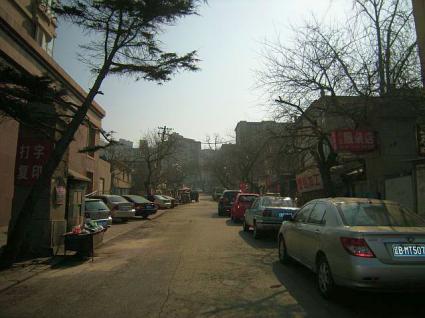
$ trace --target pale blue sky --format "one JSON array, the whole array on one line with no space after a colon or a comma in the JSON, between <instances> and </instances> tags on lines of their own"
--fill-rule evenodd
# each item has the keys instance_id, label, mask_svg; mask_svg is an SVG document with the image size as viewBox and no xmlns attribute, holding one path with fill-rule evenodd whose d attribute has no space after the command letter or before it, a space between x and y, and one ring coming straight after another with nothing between
<instances>
[{"instance_id":1,"label":"pale blue sky","mask_svg":"<svg viewBox=\"0 0 425 318\"><path fill-rule=\"evenodd\" d=\"M279 36L282 41L291 38L290 25L297 25L313 13L319 17L341 16L343 10L351 8L351 0L209 0L209 4L201 7L199 16L191 16L179 21L175 27L169 28L162 38L166 48L182 53L198 49L201 71L192 73L180 73L171 81L159 86L155 84L141 81L137 82L130 78L110 77L105 80L101 89L106 94L95 98L107 112L102 126L107 130L115 130L117 138L123 138L137 142L146 131L165 125L186 137L204 141L207 134L211 135L215 133L225 136L231 135L239 120L257 121L270 118L264 106L267 102L258 90L253 89L256 85L254 70L260 68L262 43L266 39L271 40ZM86 90L93 79L86 66L77 60L78 44L86 43L84 37L76 27L60 23L54 52L55 60Z\"/></svg>"}]
</instances>

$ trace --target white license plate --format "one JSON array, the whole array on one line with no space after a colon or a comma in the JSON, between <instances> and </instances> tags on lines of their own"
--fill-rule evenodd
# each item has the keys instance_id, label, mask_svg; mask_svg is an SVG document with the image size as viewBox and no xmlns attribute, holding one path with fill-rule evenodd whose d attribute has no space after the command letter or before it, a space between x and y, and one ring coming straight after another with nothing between
<instances>
[{"instance_id":1,"label":"white license plate","mask_svg":"<svg viewBox=\"0 0 425 318\"><path fill-rule=\"evenodd\" d=\"M289 217L291 214L290 213L286 213L282 212L283 213L279 213L279 217L281 218L285 217Z\"/></svg>"},{"instance_id":2,"label":"white license plate","mask_svg":"<svg viewBox=\"0 0 425 318\"><path fill-rule=\"evenodd\" d=\"M106 221L95 221L95 222L105 228L109 227L108 226L108 222Z\"/></svg>"},{"instance_id":3,"label":"white license plate","mask_svg":"<svg viewBox=\"0 0 425 318\"><path fill-rule=\"evenodd\" d=\"M393 255L396 257L425 257L425 244L393 244L392 247Z\"/></svg>"}]
</instances>

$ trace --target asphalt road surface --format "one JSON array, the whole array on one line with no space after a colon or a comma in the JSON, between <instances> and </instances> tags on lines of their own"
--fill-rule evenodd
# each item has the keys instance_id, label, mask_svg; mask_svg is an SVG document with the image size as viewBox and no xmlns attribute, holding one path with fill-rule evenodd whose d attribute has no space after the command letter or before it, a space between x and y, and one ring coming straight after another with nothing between
<instances>
[{"instance_id":1,"label":"asphalt road surface","mask_svg":"<svg viewBox=\"0 0 425 318\"><path fill-rule=\"evenodd\" d=\"M71 259L0 294L0 317L181 317L393 317L425 317L425 294L384 294L343 291L336 300L330 302L321 298L316 289L314 275L296 263L283 266L277 260L276 241L271 237L256 242L250 233L244 233L240 224L234 225L228 219L217 216L216 203L203 196L201 202L185 205L169 211L154 221L139 221L141 225L108 242L98 251L95 260L83 262Z\"/></svg>"}]
</instances>

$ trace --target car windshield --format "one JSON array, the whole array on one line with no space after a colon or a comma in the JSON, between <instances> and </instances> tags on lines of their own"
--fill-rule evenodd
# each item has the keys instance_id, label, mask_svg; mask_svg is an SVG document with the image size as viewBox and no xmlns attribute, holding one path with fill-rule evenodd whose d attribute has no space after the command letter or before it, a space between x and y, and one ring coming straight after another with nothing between
<instances>
[{"instance_id":1,"label":"car windshield","mask_svg":"<svg viewBox=\"0 0 425 318\"><path fill-rule=\"evenodd\" d=\"M239 196L239 201L242 202L252 203L257 197L258 196L252 195L243 195Z\"/></svg>"},{"instance_id":2,"label":"car windshield","mask_svg":"<svg viewBox=\"0 0 425 318\"><path fill-rule=\"evenodd\" d=\"M389 226L410 227L414 227L418 226L421 227L425 226L425 221L420 217L412 213L396 204L387 204L381 203L377 204L369 203L351 203L347 204L340 204L344 224L350 226Z\"/></svg>"},{"instance_id":3,"label":"car windshield","mask_svg":"<svg viewBox=\"0 0 425 318\"><path fill-rule=\"evenodd\" d=\"M239 192L225 192L223 195L223 197L231 201L233 201L236 197L238 193Z\"/></svg>"},{"instance_id":4,"label":"car windshield","mask_svg":"<svg viewBox=\"0 0 425 318\"><path fill-rule=\"evenodd\" d=\"M264 197L263 200L262 205L268 207L294 207L293 202L291 198L277 197Z\"/></svg>"},{"instance_id":5,"label":"car windshield","mask_svg":"<svg viewBox=\"0 0 425 318\"><path fill-rule=\"evenodd\" d=\"M123 202L121 203L129 202L126 199L120 196L112 195L114 196L109 196L109 200L114 203L120 203Z\"/></svg>"},{"instance_id":6,"label":"car windshield","mask_svg":"<svg viewBox=\"0 0 425 318\"><path fill-rule=\"evenodd\" d=\"M129 196L125 196L127 197L135 203L149 203L151 202L146 199L140 196L134 195L127 195Z\"/></svg>"},{"instance_id":7,"label":"car windshield","mask_svg":"<svg viewBox=\"0 0 425 318\"><path fill-rule=\"evenodd\" d=\"M86 201L85 204L85 210L88 211L109 210L108 209L108 207L100 200L96 200L92 201Z\"/></svg>"}]
</instances>

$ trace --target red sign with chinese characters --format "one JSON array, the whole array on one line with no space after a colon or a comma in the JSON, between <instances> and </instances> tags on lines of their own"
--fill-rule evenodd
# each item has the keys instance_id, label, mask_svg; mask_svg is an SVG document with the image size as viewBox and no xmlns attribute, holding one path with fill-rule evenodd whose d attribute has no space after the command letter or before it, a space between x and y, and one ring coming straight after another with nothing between
<instances>
[{"instance_id":1,"label":"red sign with chinese characters","mask_svg":"<svg viewBox=\"0 0 425 318\"><path fill-rule=\"evenodd\" d=\"M299 193L307 192L310 191L319 190L323 188L323 185L319 170L317 169L313 169L304 172L296 176L297 189Z\"/></svg>"},{"instance_id":2,"label":"red sign with chinese characters","mask_svg":"<svg viewBox=\"0 0 425 318\"><path fill-rule=\"evenodd\" d=\"M331 140L334 151L365 152L372 151L376 149L376 137L374 132L369 130L362 130L344 129L336 130L331 133Z\"/></svg>"},{"instance_id":3,"label":"red sign with chinese characters","mask_svg":"<svg viewBox=\"0 0 425 318\"><path fill-rule=\"evenodd\" d=\"M53 146L51 141L44 139L29 137L24 137L20 135L18 139L15 173L15 181L17 185L31 186L38 180L42 173L44 164L46 163L52 151Z\"/></svg>"}]
</instances>

